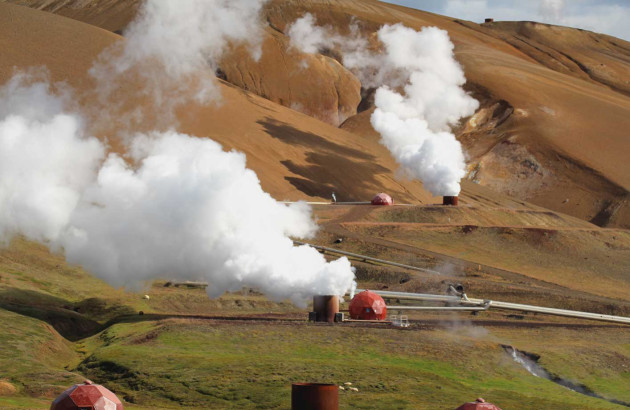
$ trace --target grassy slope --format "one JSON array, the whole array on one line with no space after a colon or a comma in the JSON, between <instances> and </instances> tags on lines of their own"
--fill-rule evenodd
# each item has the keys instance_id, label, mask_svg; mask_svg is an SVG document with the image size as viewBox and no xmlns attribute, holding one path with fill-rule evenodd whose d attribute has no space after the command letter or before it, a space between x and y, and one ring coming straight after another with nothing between
<instances>
[{"instance_id":1,"label":"grassy slope","mask_svg":"<svg viewBox=\"0 0 630 410\"><path fill-rule=\"evenodd\" d=\"M3 326L2 345L16 348L0 350L0 368L5 369L2 376L18 388L16 394L0 398L1 408L45 408L50 399L65 387L87 377L104 384L136 405L164 408L181 406L204 408L283 408L288 405L291 382L312 380L339 383L351 381L360 389L359 393L341 392L341 407L378 408L447 408L480 395L509 408L533 407L568 409L585 402L588 408L616 408L605 401L584 398L552 383L532 377L508 359L499 344L512 344L520 349L542 355L541 363L556 374L578 380L601 394L628 401L630 397L623 387L628 380L630 360L630 337L625 328L594 329L586 333L580 329L478 327L464 320L459 326L416 331L311 325L301 322L231 322L188 319L157 319L149 314L126 316L123 321L97 333L85 328L89 337L72 342L60 336L53 326L59 319L49 311L65 310L57 304L87 307L86 301L100 296L100 309L75 314L85 321L101 323L122 313L143 309L147 312L211 314L228 316L269 312L302 318L304 314L289 305L271 303L256 295L230 295L218 301L208 301L202 289L165 288L161 283L145 291L152 296L147 302L138 294L115 290L78 269L67 267L59 256L52 255L39 245L16 240L9 249L0 252L1 291L4 296L29 290L28 299L13 300L11 308L23 315L0 309Z\"/></svg>"},{"instance_id":2,"label":"grassy slope","mask_svg":"<svg viewBox=\"0 0 630 410\"><path fill-rule=\"evenodd\" d=\"M164 407L175 404L186 407L225 408L287 408L290 400L289 387L291 382L312 380L342 384L349 381L360 389L359 393L341 392L341 408L450 408L479 395L499 403L506 408L546 408L569 409L579 405L595 408L617 408L603 400L586 399L552 383L533 377L508 359L490 333L478 337L476 332L412 331L298 324L289 325L208 323L200 321L169 321L141 325L117 325L88 342L100 346L80 368L91 377L110 379L109 385L129 400L155 403ZM630 397L626 392L614 389L628 380L626 376L603 371L598 375L591 375L589 381L596 380L619 399ZM561 369L571 368L569 375L582 375L587 364L586 355ZM556 340L559 344L577 336L578 331L564 333ZM549 348L549 355L544 361L553 365L559 353ZM528 345L541 344L544 333L532 337ZM617 351L602 345L605 355ZM627 335L615 334L626 343L630 340ZM627 364L629 359L627 352L621 356Z\"/></svg>"}]
</instances>

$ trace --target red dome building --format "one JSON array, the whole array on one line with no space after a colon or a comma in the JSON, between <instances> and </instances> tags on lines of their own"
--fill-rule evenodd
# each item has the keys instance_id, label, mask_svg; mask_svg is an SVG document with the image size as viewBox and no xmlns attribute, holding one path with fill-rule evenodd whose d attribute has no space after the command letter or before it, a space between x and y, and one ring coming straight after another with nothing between
<instances>
[{"instance_id":1,"label":"red dome building","mask_svg":"<svg viewBox=\"0 0 630 410\"><path fill-rule=\"evenodd\" d=\"M375 195L371 201L372 206L373 205L386 205L386 206L395 204L394 203L394 201L391 196L385 193L380 193L376 195Z\"/></svg>"},{"instance_id":2,"label":"red dome building","mask_svg":"<svg viewBox=\"0 0 630 410\"><path fill-rule=\"evenodd\" d=\"M65 391L53 401L50 410L125 410L123 405L116 395L106 388L100 385L96 385L87 379L84 384L74 385Z\"/></svg>"},{"instance_id":3,"label":"red dome building","mask_svg":"<svg viewBox=\"0 0 630 410\"><path fill-rule=\"evenodd\" d=\"M349 306L349 312L351 319L360 320L385 320L387 314L387 310L385 302L381 296L366 289L365 291L361 292L354 296Z\"/></svg>"},{"instance_id":4,"label":"red dome building","mask_svg":"<svg viewBox=\"0 0 630 410\"><path fill-rule=\"evenodd\" d=\"M483 398L478 398L473 402L469 402L462 405L455 410L502 410L496 406L491 403L487 403Z\"/></svg>"}]
</instances>

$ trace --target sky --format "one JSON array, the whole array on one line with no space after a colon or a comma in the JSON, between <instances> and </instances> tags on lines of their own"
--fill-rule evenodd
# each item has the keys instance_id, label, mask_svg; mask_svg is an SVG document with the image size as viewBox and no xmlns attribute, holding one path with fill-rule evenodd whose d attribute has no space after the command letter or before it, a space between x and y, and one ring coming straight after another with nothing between
<instances>
[{"instance_id":1,"label":"sky","mask_svg":"<svg viewBox=\"0 0 630 410\"><path fill-rule=\"evenodd\" d=\"M493 18L498 21L533 21L579 28L607 34L630 41L630 0L385 0L388 2L452 17L477 22L483 22L485 18Z\"/></svg>"}]
</instances>

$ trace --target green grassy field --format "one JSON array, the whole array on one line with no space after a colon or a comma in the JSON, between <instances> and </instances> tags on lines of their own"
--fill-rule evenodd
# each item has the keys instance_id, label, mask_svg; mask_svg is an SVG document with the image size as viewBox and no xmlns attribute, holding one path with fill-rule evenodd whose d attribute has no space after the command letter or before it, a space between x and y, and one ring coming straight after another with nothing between
<instances>
[{"instance_id":1,"label":"green grassy field","mask_svg":"<svg viewBox=\"0 0 630 410\"><path fill-rule=\"evenodd\" d=\"M306 323L306 312L287 303L273 303L253 291L235 293L210 301L202 288L166 287L163 280L136 292L114 289L77 268L67 266L59 255L50 254L44 247L16 239L8 249L0 250L0 409L45 409L62 390L87 378L114 390L124 401L127 409L175 408L289 408L291 383L308 381L337 383L351 382L360 392L340 391L341 408L384 409L449 409L480 396L506 409L571 409L578 408L601 409L624 408L608 401L580 395L550 381L534 377L508 356L501 346L506 344L541 356L540 363L552 374L581 383L601 395L630 403L630 334L625 327L558 327L559 321L542 322L538 318L519 326L481 325L460 315L431 315L431 325L418 324L413 329L398 329L387 326L323 325ZM404 273L387 271L369 280L397 282ZM485 317L500 320L502 316L489 314ZM275 319L260 322L261 316Z\"/></svg>"},{"instance_id":2,"label":"green grassy field","mask_svg":"<svg viewBox=\"0 0 630 410\"><path fill-rule=\"evenodd\" d=\"M264 323L170 319L161 321L119 324L85 341L91 353L77 368L82 373L95 380L108 380L107 385L127 400L137 404L152 403L160 407L177 406L211 408L288 408L290 404L290 386L291 382L310 381L337 383L352 382L359 392L341 392L341 407L370 409L453 408L464 401L481 396L500 404L505 408L541 408L570 409L578 407L607 409L619 407L602 400L587 398L548 381L534 377L508 358L491 330L478 334L470 329L444 330L403 330L387 327L378 329L346 326L333 326L286 322L272 324ZM569 376L580 375L594 356L590 355L567 362L566 349L546 348L543 363ZM627 375L601 369L600 374L590 374L589 380L607 385L604 394L614 390L618 399L629 399L628 393L615 389L627 383ZM564 332L556 341L561 344L579 336L580 331ZM617 350L605 348L603 356L616 352L627 363L630 358ZM540 344L547 335L536 335L534 339ZM515 340L514 335L505 335L506 340Z\"/></svg>"}]
</instances>

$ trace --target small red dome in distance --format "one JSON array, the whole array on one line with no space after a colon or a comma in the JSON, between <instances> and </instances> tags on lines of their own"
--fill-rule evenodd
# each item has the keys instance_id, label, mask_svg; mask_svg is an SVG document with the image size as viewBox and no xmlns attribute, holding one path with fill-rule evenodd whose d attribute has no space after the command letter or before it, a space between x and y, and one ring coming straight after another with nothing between
<instances>
[{"instance_id":1,"label":"small red dome in distance","mask_svg":"<svg viewBox=\"0 0 630 410\"><path fill-rule=\"evenodd\" d=\"M391 196L385 193L380 193L376 195L375 195L371 201L372 206L373 205L393 205L394 201Z\"/></svg>"},{"instance_id":2,"label":"small red dome in distance","mask_svg":"<svg viewBox=\"0 0 630 410\"><path fill-rule=\"evenodd\" d=\"M55 399L51 405L50 410L75 410L79 409L102 410L125 410L121 402L114 393L102 386L94 384L87 379L83 384L72 386Z\"/></svg>"},{"instance_id":3,"label":"small red dome in distance","mask_svg":"<svg viewBox=\"0 0 630 410\"><path fill-rule=\"evenodd\" d=\"M501 410L500 408L490 403L485 402L485 400L481 398L477 398L474 402L469 402L462 405L455 410Z\"/></svg>"},{"instance_id":4,"label":"small red dome in distance","mask_svg":"<svg viewBox=\"0 0 630 410\"><path fill-rule=\"evenodd\" d=\"M360 320L385 320L387 314L387 310L385 302L382 297L375 293L368 290L356 294L349 305L349 311L351 319Z\"/></svg>"}]
</instances>

